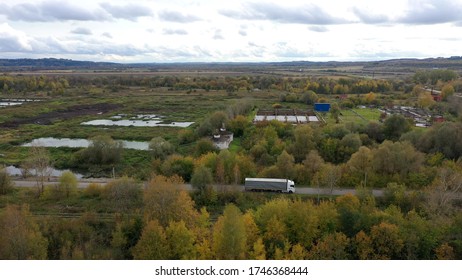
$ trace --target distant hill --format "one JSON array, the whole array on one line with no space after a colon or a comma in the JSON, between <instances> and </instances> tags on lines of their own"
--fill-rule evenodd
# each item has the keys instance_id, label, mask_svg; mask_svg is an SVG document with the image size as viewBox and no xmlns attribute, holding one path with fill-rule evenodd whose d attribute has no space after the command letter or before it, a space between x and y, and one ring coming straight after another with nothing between
<instances>
[{"instance_id":1,"label":"distant hill","mask_svg":"<svg viewBox=\"0 0 462 280\"><path fill-rule=\"evenodd\" d=\"M112 68L122 66L121 64L104 62L79 61L67 59L45 58L40 59L0 59L0 69L5 70L38 70L69 69L82 69L105 68Z\"/></svg>"},{"instance_id":2,"label":"distant hill","mask_svg":"<svg viewBox=\"0 0 462 280\"><path fill-rule=\"evenodd\" d=\"M50 58L34 59L0 59L0 71L25 71L48 70L76 70L80 69L93 70L112 70L137 69L144 68L151 71L155 71L159 69L208 70L226 69L235 70L256 70L286 69L290 71L298 71L302 69L318 68L323 69L332 69L330 71L338 67L346 67L357 66L362 67L362 71L371 72L385 72L389 71L414 72L418 69L426 69L445 68L454 70L462 73L462 56L453 56L455 57L443 58L409 59L395 59L379 61L367 61L345 62L332 61L326 62L301 61L279 62L263 62L259 63L237 62L172 63L140 63L128 64L105 62L79 61L75 60Z\"/></svg>"}]
</instances>

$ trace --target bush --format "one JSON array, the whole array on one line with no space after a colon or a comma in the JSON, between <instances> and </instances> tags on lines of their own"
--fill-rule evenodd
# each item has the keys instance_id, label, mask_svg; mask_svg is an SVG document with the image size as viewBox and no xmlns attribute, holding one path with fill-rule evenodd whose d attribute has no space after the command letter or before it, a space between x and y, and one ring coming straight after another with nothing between
<instances>
[{"instance_id":1,"label":"bush","mask_svg":"<svg viewBox=\"0 0 462 280\"><path fill-rule=\"evenodd\" d=\"M103 187L99 184L95 183L90 183L87 188L85 188L83 192L85 197L91 197L93 198L100 197L103 191Z\"/></svg>"},{"instance_id":2,"label":"bush","mask_svg":"<svg viewBox=\"0 0 462 280\"><path fill-rule=\"evenodd\" d=\"M12 190L13 185L12 181L10 177L4 169L0 170L0 195L4 195L8 193Z\"/></svg>"}]
</instances>

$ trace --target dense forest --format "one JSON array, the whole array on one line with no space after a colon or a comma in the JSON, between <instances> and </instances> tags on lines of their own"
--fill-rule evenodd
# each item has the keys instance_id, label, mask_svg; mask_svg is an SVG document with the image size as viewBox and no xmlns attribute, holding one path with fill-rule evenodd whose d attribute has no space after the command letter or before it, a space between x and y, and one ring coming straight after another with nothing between
<instances>
[{"instance_id":1,"label":"dense forest","mask_svg":"<svg viewBox=\"0 0 462 280\"><path fill-rule=\"evenodd\" d=\"M99 94L115 96L137 88L181 93L185 96L195 93L200 100L221 94L220 99L233 98L226 106L211 110L192 128L175 129L174 134L150 136L149 151L137 152L124 150L120 143L110 135L102 134L92 138L89 148L71 149L19 148L10 143L1 143L0 148L25 152L21 166L26 170L35 170L38 189L14 188L11 177L0 170L0 249L0 259L462 259L462 217L461 212L462 174L462 145L461 100L462 82L454 71L447 70L420 71L405 80L318 77L286 78L263 75L209 77L122 75L81 76L77 75L4 75L0 77L1 98L24 96L57 99L87 94L94 98L96 88ZM294 125L277 121L253 122L253 116L263 102L249 96L264 96L268 108L311 106L316 102L331 102L331 112L323 116L330 121L324 123ZM356 195L291 195L240 192L237 187L247 177L291 178L300 186L308 186L331 191L338 188L356 188ZM424 128L415 128L413 120L399 114L379 114L376 119L359 122L343 122L341 113L361 105L369 108L390 107L398 103L411 105L444 116L447 121ZM108 175L115 170L124 176L104 185L93 184L84 189L77 189L77 179L72 172L62 173L57 186L47 186L46 175L37 172L51 166ZM223 127L232 132L237 142L228 149L218 150L209 137ZM442 101L429 100L429 88L441 93ZM373 196L373 190L383 190L383 196ZM192 184L192 191L185 191L184 184Z\"/></svg>"}]
</instances>

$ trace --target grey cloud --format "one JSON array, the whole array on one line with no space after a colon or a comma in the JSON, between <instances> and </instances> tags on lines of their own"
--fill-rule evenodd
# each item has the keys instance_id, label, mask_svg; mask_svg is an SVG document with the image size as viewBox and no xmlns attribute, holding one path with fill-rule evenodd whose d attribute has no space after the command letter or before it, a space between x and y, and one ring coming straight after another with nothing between
<instances>
[{"instance_id":1,"label":"grey cloud","mask_svg":"<svg viewBox=\"0 0 462 280\"><path fill-rule=\"evenodd\" d=\"M14 29L7 23L2 23L4 24L0 24L0 52L27 52L32 50L32 39L23 33Z\"/></svg>"},{"instance_id":2,"label":"grey cloud","mask_svg":"<svg viewBox=\"0 0 462 280\"><path fill-rule=\"evenodd\" d=\"M194 15L188 14L183 14L179 12L173 11L163 11L159 13L159 18L165 21L175 22L184 23L188 23L198 21L202 20L200 18Z\"/></svg>"},{"instance_id":3,"label":"grey cloud","mask_svg":"<svg viewBox=\"0 0 462 280\"><path fill-rule=\"evenodd\" d=\"M372 24L385 23L389 21L389 18L385 15L377 14L373 14L369 11L364 10L354 6L353 10L354 14L359 18L361 22L369 24Z\"/></svg>"},{"instance_id":4,"label":"grey cloud","mask_svg":"<svg viewBox=\"0 0 462 280\"><path fill-rule=\"evenodd\" d=\"M181 29L164 29L163 32L163 34L168 35L186 35L189 33L185 30Z\"/></svg>"},{"instance_id":5,"label":"grey cloud","mask_svg":"<svg viewBox=\"0 0 462 280\"><path fill-rule=\"evenodd\" d=\"M330 30L327 27L323 26L311 26L310 25L309 30L316 32L326 32Z\"/></svg>"},{"instance_id":6,"label":"grey cloud","mask_svg":"<svg viewBox=\"0 0 462 280\"><path fill-rule=\"evenodd\" d=\"M136 21L138 17L152 16L152 12L150 8L144 6L132 4L128 4L123 6L119 6L113 5L109 3L101 3L100 6L107 12L113 16L111 17L117 18L128 19L126 20Z\"/></svg>"},{"instance_id":7,"label":"grey cloud","mask_svg":"<svg viewBox=\"0 0 462 280\"><path fill-rule=\"evenodd\" d=\"M402 23L413 24L435 24L453 22L459 22L461 19L462 9L462 5L460 1L444 0L437 1L427 0L409 0L409 9L404 16L398 19L398 22Z\"/></svg>"},{"instance_id":8,"label":"grey cloud","mask_svg":"<svg viewBox=\"0 0 462 280\"><path fill-rule=\"evenodd\" d=\"M100 21L109 20L108 14L101 10L92 11L64 1L58 1L52 0L50 1L46 1L35 4L23 3L10 6L4 5L0 13L6 15L8 19L18 21L40 22L51 21L69 20L84 21Z\"/></svg>"},{"instance_id":9,"label":"grey cloud","mask_svg":"<svg viewBox=\"0 0 462 280\"><path fill-rule=\"evenodd\" d=\"M109 38L113 38L111 34L109 32L105 32L101 34L103 37Z\"/></svg>"},{"instance_id":10,"label":"grey cloud","mask_svg":"<svg viewBox=\"0 0 462 280\"><path fill-rule=\"evenodd\" d=\"M271 20L286 23L309 24L333 24L346 23L347 21L343 19L334 17L330 15L325 11L319 7L313 4L308 4L297 7L287 7L272 3L247 3L241 11L229 10L222 10L218 12L225 16L238 19L255 20Z\"/></svg>"},{"instance_id":11,"label":"grey cloud","mask_svg":"<svg viewBox=\"0 0 462 280\"><path fill-rule=\"evenodd\" d=\"M242 29L237 32L242 36L247 36L247 31Z\"/></svg>"},{"instance_id":12,"label":"grey cloud","mask_svg":"<svg viewBox=\"0 0 462 280\"><path fill-rule=\"evenodd\" d=\"M0 33L0 44L0 52L20 52L18 51L25 52L29 51L31 50L26 47L25 47L18 37L10 35L6 36Z\"/></svg>"},{"instance_id":13,"label":"grey cloud","mask_svg":"<svg viewBox=\"0 0 462 280\"><path fill-rule=\"evenodd\" d=\"M213 37L214 40L223 40L224 38L222 34L221 35L221 30L216 30Z\"/></svg>"},{"instance_id":14,"label":"grey cloud","mask_svg":"<svg viewBox=\"0 0 462 280\"><path fill-rule=\"evenodd\" d=\"M205 58L211 57L213 56L209 51L205 50L199 46L179 46L173 49L168 47L160 46L155 48L151 53L154 54L162 60L169 61L187 60L194 59L198 59L202 60Z\"/></svg>"},{"instance_id":15,"label":"grey cloud","mask_svg":"<svg viewBox=\"0 0 462 280\"><path fill-rule=\"evenodd\" d=\"M91 30L87 28L86 28L81 27L77 28L71 31L71 33L75 34L84 35L92 35L92 31Z\"/></svg>"}]
</instances>

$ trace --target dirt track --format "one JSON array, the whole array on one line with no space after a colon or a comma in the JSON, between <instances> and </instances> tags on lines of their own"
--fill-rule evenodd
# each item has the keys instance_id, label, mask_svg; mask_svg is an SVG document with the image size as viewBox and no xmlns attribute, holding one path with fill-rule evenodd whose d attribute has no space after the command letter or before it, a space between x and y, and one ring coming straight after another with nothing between
<instances>
[{"instance_id":1,"label":"dirt track","mask_svg":"<svg viewBox=\"0 0 462 280\"><path fill-rule=\"evenodd\" d=\"M122 105L116 104L102 103L97 104L83 105L77 105L73 106L60 110L42 114L33 117L27 118L16 119L2 123L0 123L0 127L11 128L15 128L20 125L27 124L32 124L49 125L58 120L67 119L79 116L86 115L95 115L112 111L122 107Z\"/></svg>"}]
</instances>

